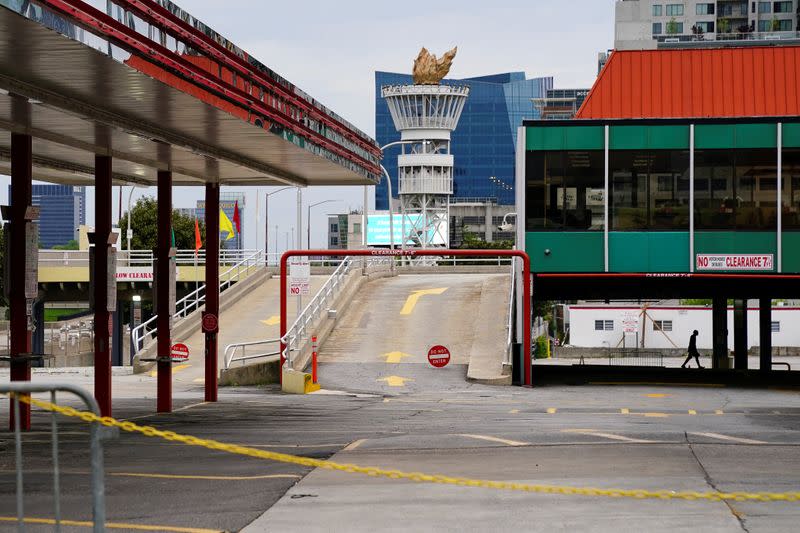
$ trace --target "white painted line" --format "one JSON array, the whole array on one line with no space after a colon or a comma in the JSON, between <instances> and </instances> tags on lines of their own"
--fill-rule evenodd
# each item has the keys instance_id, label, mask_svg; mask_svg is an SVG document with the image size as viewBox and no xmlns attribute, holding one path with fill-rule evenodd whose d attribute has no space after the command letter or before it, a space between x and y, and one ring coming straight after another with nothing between
<instances>
[{"instance_id":1,"label":"white painted line","mask_svg":"<svg viewBox=\"0 0 800 533\"><path fill-rule=\"evenodd\" d=\"M709 433L691 432L692 434L716 439L728 441L737 442L744 444L751 444L758 445L769 444L764 441L729 436L715 433Z\"/></svg>"},{"instance_id":2,"label":"white painted line","mask_svg":"<svg viewBox=\"0 0 800 533\"><path fill-rule=\"evenodd\" d=\"M470 434L459 434L459 436L492 442L494 442L508 445L509 446L527 446L531 443L517 441L490 436Z\"/></svg>"},{"instance_id":3,"label":"white painted line","mask_svg":"<svg viewBox=\"0 0 800 533\"><path fill-rule=\"evenodd\" d=\"M561 431L564 433L572 433L593 436L605 438L620 441L634 443L652 443L655 441L631 438L620 435L602 432L592 430L578 429L567 429Z\"/></svg>"}]
</instances>

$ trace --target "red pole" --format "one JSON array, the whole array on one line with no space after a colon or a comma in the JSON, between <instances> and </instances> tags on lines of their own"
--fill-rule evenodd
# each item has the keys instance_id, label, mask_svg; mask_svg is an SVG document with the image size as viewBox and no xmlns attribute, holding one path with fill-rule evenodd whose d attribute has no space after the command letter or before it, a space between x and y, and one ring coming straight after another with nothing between
<instances>
[{"instance_id":1,"label":"red pole","mask_svg":"<svg viewBox=\"0 0 800 533\"><path fill-rule=\"evenodd\" d=\"M92 274L94 282L94 338L95 360L95 396L103 416L111 416L112 411L110 331L109 322L111 315L108 310L108 274L109 237L111 233L112 221L112 157L96 155L95 160L95 201L94 270Z\"/></svg>"},{"instance_id":2,"label":"red pole","mask_svg":"<svg viewBox=\"0 0 800 533\"><path fill-rule=\"evenodd\" d=\"M158 171L157 179L158 219L158 230L156 255L158 260L157 275L157 374L157 412L172 412L172 372L171 349L171 311L169 298L170 292L170 274L169 269L174 268L170 254L171 249L172 205L172 175L170 171Z\"/></svg>"},{"instance_id":3,"label":"red pole","mask_svg":"<svg viewBox=\"0 0 800 533\"><path fill-rule=\"evenodd\" d=\"M31 354L31 333L28 327L27 299L25 294L26 262L26 212L32 201L32 138L28 135L11 133L11 208L9 253L14 260L8 261L10 286L8 287L10 308L10 377L11 381L31 381L31 364L27 356ZM20 402L20 429L30 430L30 405ZM10 422L10 430L14 430L13 403L12 399Z\"/></svg>"},{"instance_id":4,"label":"red pole","mask_svg":"<svg viewBox=\"0 0 800 533\"><path fill-rule=\"evenodd\" d=\"M523 260L523 281L524 285L523 290L523 347L524 353L523 357L524 373L524 383L526 387L532 387L532 370L531 351L532 347L531 330L531 282L530 259L526 253L522 258Z\"/></svg>"},{"instance_id":5,"label":"red pole","mask_svg":"<svg viewBox=\"0 0 800 533\"><path fill-rule=\"evenodd\" d=\"M286 279L287 273L287 262L289 257L291 257L290 252L287 252L282 255L280 266L280 336L282 340L286 334L288 325L287 324L287 283ZM280 355L279 382L282 383L282 371L285 361L284 352L286 348L286 344L281 340L280 345Z\"/></svg>"},{"instance_id":6,"label":"red pole","mask_svg":"<svg viewBox=\"0 0 800 533\"><path fill-rule=\"evenodd\" d=\"M280 270L280 326L281 338L285 337L287 330L287 283L286 279L288 258L299 256L337 256L341 257L368 256L384 257L393 256L406 256L410 257L423 256L511 257L518 257L523 259L523 279L524 283L523 294L523 326L525 330L523 334L523 363L526 367L524 376L525 386L532 387L531 336L531 263L528 254L520 250L436 250L432 249L422 250L382 250L363 249L359 250L294 250L285 252L281 257ZM286 345L281 342L281 369L285 360L283 355Z\"/></svg>"},{"instance_id":7,"label":"red pole","mask_svg":"<svg viewBox=\"0 0 800 533\"><path fill-rule=\"evenodd\" d=\"M314 384L318 384L317 361L318 356L317 351L317 337L312 335L312 381Z\"/></svg>"},{"instance_id":8,"label":"red pole","mask_svg":"<svg viewBox=\"0 0 800 533\"><path fill-rule=\"evenodd\" d=\"M215 316L213 322L218 324L219 306L219 185L215 183L206 183L206 203L205 218L206 228L205 303L205 313ZM204 324L205 338L205 401L214 402L218 401L218 328L206 329Z\"/></svg>"}]
</instances>

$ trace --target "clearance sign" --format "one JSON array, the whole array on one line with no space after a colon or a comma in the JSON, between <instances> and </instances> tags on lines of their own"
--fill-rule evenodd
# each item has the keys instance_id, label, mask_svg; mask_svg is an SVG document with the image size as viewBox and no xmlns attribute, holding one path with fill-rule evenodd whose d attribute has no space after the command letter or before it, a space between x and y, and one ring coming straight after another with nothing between
<instances>
[{"instance_id":1,"label":"clearance sign","mask_svg":"<svg viewBox=\"0 0 800 533\"><path fill-rule=\"evenodd\" d=\"M696 258L696 269L699 271L774 271L774 259L772 254L740 254L724 255L698 254Z\"/></svg>"}]
</instances>

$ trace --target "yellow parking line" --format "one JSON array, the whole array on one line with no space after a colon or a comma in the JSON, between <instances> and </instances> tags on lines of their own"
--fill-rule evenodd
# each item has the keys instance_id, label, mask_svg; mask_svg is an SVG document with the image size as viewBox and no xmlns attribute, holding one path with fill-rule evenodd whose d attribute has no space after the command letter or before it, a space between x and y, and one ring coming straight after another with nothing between
<instances>
[{"instance_id":1,"label":"yellow parking line","mask_svg":"<svg viewBox=\"0 0 800 533\"><path fill-rule=\"evenodd\" d=\"M359 439L355 441L354 441L344 448L342 451L350 451L354 450L362 445L368 439Z\"/></svg>"},{"instance_id":2,"label":"yellow parking line","mask_svg":"<svg viewBox=\"0 0 800 533\"><path fill-rule=\"evenodd\" d=\"M513 409L509 411L509 414L517 414L521 411L518 409Z\"/></svg>"},{"instance_id":3,"label":"yellow parking line","mask_svg":"<svg viewBox=\"0 0 800 533\"><path fill-rule=\"evenodd\" d=\"M630 410L627 408L622 408L621 410L620 408L620 413L624 415L630 414Z\"/></svg>"},{"instance_id":4,"label":"yellow parking line","mask_svg":"<svg viewBox=\"0 0 800 533\"><path fill-rule=\"evenodd\" d=\"M214 529L169 526L161 525L147 525L126 523L106 522L104 526L108 529L116 529L146 531L160 531L174 533L220 533L220 530ZM93 522L89 521L61 520L60 522L61 526L94 528ZM24 518L24 523L30 524L56 525L55 519L40 518ZM0 516L0 522L14 523L18 520L16 517L6 517Z\"/></svg>"},{"instance_id":5,"label":"yellow parking line","mask_svg":"<svg viewBox=\"0 0 800 533\"><path fill-rule=\"evenodd\" d=\"M664 418L671 416L665 413L653 412L649 412L647 413L643 413L643 416L647 417Z\"/></svg>"},{"instance_id":6,"label":"yellow parking line","mask_svg":"<svg viewBox=\"0 0 800 533\"><path fill-rule=\"evenodd\" d=\"M723 415L724 413L724 411L722 410L715 410L715 414L718 415Z\"/></svg>"},{"instance_id":7,"label":"yellow parking line","mask_svg":"<svg viewBox=\"0 0 800 533\"><path fill-rule=\"evenodd\" d=\"M697 415L697 414L696 410L690 410L692 409L688 410L688 414L691 415Z\"/></svg>"},{"instance_id":8,"label":"yellow parking line","mask_svg":"<svg viewBox=\"0 0 800 533\"><path fill-rule=\"evenodd\" d=\"M547 411L548 414L556 414L557 412L557 408L548 408Z\"/></svg>"},{"instance_id":9,"label":"yellow parking line","mask_svg":"<svg viewBox=\"0 0 800 533\"><path fill-rule=\"evenodd\" d=\"M173 366L172 369L172 373L174 374L191 366L191 364L178 364L180 365ZM157 377L157 370L152 370L154 371L149 372L149 376L152 377Z\"/></svg>"}]
</instances>

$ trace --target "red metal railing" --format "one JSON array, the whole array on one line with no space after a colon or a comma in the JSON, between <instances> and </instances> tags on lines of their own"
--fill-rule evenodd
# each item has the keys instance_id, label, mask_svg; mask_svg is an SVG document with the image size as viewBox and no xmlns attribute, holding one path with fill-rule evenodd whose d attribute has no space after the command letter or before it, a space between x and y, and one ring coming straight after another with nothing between
<instances>
[{"instance_id":1,"label":"red metal railing","mask_svg":"<svg viewBox=\"0 0 800 533\"><path fill-rule=\"evenodd\" d=\"M252 94L252 81L250 92L211 74L206 70L173 51L80 0L37 0L47 7L69 17L79 24L116 44L142 56L147 62L157 63L191 82L234 103L250 113L254 111L265 118L307 138L312 142L345 159L379 175L380 169L377 163L343 147L305 125L290 114L275 107L269 106ZM311 103L292 95L288 88L251 68L242 68L243 60L218 44L202 33L165 10L156 19L156 4L148 11L143 8L141 0L117 0L153 20L165 21L173 31L177 26L191 47L213 52L212 56L224 61L228 68L233 67L248 79L255 78L270 89L281 93L281 98L323 123L337 133L370 154L379 157L380 151L376 145L366 142L344 125L315 108Z\"/></svg>"}]
</instances>

